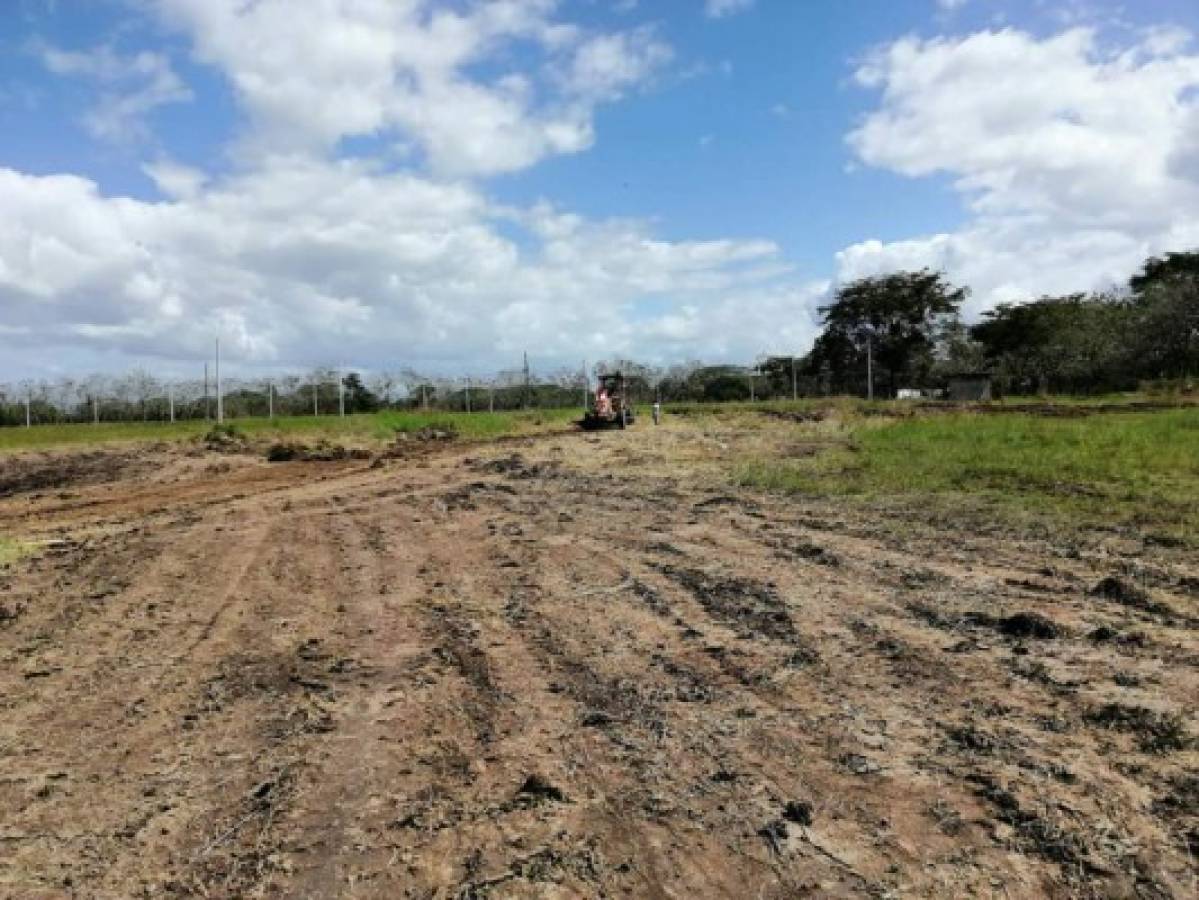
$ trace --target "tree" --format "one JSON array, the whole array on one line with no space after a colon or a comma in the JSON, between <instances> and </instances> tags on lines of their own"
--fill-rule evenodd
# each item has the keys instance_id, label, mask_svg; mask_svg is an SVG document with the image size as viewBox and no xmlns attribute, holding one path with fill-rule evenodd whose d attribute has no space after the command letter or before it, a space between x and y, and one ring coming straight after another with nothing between
<instances>
[{"instance_id":1,"label":"tree","mask_svg":"<svg viewBox=\"0 0 1199 900\"><path fill-rule=\"evenodd\" d=\"M347 413L369 413L376 412L381 405L378 396L368 389L357 372L350 372L344 377L343 381L345 408Z\"/></svg>"},{"instance_id":2,"label":"tree","mask_svg":"<svg viewBox=\"0 0 1199 900\"><path fill-rule=\"evenodd\" d=\"M1141 296L1162 285L1182 282L1199 283L1199 251L1167 253L1164 257L1151 257L1144 263L1140 272L1132 276L1129 283L1130 288L1134 295Z\"/></svg>"},{"instance_id":3,"label":"tree","mask_svg":"<svg viewBox=\"0 0 1199 900\"><path fill-rule=\"evenodd\" d=\"M1087 391L1104 388L1121 387L1133 376L1129 359L1130 305L1121 297L1077 294L1064 297L1046 297L1024 304L1002 304L983 314L983 320L970 329L971 337L982 345L988 364L1009 388L1019 392L1057 390Z\"/></svg>"},{"instance_id":4,"label":"tree","mask_svg":"<svg viewBox=\"0 0 1199 900\"><path fill-rule=\"evenodd\" d=\"M857 280L840 286L833 303L820 308L826 326L808 359L809 372L827 366L836 380L844 386L865 378L867 352L871 353L876 366L885 373L889 392L893 395L900 378L919 380L930 371L936 336L946 323L956 318L961 304L968 295L967 289L954 286L942 274L925 269L918 272L900 272Z\"/></svg>"},{"instance_id":5,"label":"tree","mask_svg":"<svg viewBox=\"0 0 1199 900\"><path fill-rule=\"evenodd\" d=\"M1199 252L1168 253L1164 258L1149 258L1139 273L1129 281L1133 296L1135 347L1141 373L1150 377L1187 377L1199 371Z\"/></svg>"}]
</instances>

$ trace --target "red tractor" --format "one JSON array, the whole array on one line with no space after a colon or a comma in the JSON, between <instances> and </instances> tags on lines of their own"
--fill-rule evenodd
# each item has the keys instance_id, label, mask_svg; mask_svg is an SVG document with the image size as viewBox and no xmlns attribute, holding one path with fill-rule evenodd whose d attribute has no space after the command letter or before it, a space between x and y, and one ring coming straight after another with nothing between
<instances>
[{"instance_id":1,"label":"red tractor","mask_svg":"<svg viewBox=\"0 0 1199 900\"><path fill-rule=\"evenodd\" d=\"M578 425L585 430L600 430L614 428L624 429L634 421L634 408L629 394L627 381L620 372L600 376L598 386L592 398L592 404Z\"/></svg>"}]
</instances>

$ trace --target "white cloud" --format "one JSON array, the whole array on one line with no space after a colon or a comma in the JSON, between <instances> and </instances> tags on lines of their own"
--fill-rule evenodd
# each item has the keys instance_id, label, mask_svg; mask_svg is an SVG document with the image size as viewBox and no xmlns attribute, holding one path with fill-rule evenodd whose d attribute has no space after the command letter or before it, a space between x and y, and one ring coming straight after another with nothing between
<instances>
[{"instance_id":1,"label":"white cloud","mask_svg":"<svg viewBox=\"0 0 1199 900\"><path fill-rule=\"evenodd\" d=\"M326 162L296 157L273 159L261 168L205 184L167 163L152 170L175 200L150 202L103 196L92 182L72 176L36 177L0 169L0 328L24 328L41 358L51 346L79 356L102 351L128 358L201 356L213 331L223 331L230 356L251 364L301 365L350 357L362 365L430 364L457 370L469 360L476 368L501 367L528 348L546 361L630 351L652 357L678 348L665 342L672 320L721 322L719 329L693 329L692 353L750 355L759 349L756 302L770 303L794 341L811 338L811 321L802 311L785 311L789 273L770 241L663 241L638 222L592 222L542 204L524 210L496 207L474 188L383 171L369 162ZM8 356L6 366L19 366L20 352Z\"/></svg>"},{"instance_id":2,"label":"white cloud","mask_svg":"<svg viewBox=\"0 0 1199 900\"><path fill-rule=\"evenodd\" d=\"M555 0L489 0L463 7L431 7L422 0L324 0L306 5L302 16L290 0L154 0L165 19L191 36L197 60L224 70L253 123L242 149L249 155L270 155L281 150L331 153L343 137L395 134L421 147L432 170L457 177L522 170L547 156L584 150L594 141L592 115L597 104L616 99L670 60L671 50L645 29L596 35L554 19ZM476 71L483 62L507 69L485 80ZM546 68L559 74L555 79L540 78ZM504 52L519 44L520 56Z\"/></svg>"},{"instance_id":3,"label":"white cloud","mask_svg":"<svg viewBox=\"0 0 1199 900\"><path fill-rule=\"evenodd\" d=\"M755 0L705 0L704 12L707 17L715 19L731 16L749 10L754 4Z\"/></svg>"},{"instance_id":4,"label":"white cloud","mask_svg":"<svg viewBox=\"0 0 1199 900\"><path fill-rule=\"evenodd\" d=\"M196 197L208 179L205 173L197 169L176 163L167 159L162 159L154 163L147 164L142 167L144 173L151 179L162 194L170 198L187 200Z\"/></svg>"},{"instance_id":5,"label":"white cloud","mask_svg":"<svg viewBox=\"0 0 1199 900\"><path fill-rule=\"evenodd\" d=\"M224 72L247 121L225 176L197 170L164 156L142 166L164 199L154 202L106 195L90 180L69 175L41 177L0 169L0 331L25 337L0 363L9 371L104 357L111 368L152 358L201 359L219 330L230 358L248 365L294 366L347 360L373 367L411 363L452 371L506 367L527 348L545 362L629 353L670 360L681 354L744 359L760 351L764 332L794 348L812 338L811 289L798 287L773 242L757 240L662 240L639 221L591 221L541 202L525 209L496 206L471 179L526 167L551 154L575 152L592 144L594 108L644 86L671 58L672 50L648 28L599 33L556 20L554 0L492 0L443 8L418 0L315 0L299 15L288 0L151 0L161 16L188 37L196 60ZM46 65L63 74L93 77L103 84L160 84L182 92L165 57L47 51ZM392 157L340 159L341 139L373 135ZM397 147L414 147L395 172Z\"/></svg>"},{"instance_id":6,"label":"white cloud","mask_svg":"<svg viewBox=\"0 0 1199 900\"><path fill-rule=\"evenodd\" d=\"M948 175L974 217L958 232L890 244L865 240L839 256L841 276L849 277L899 265L934 265L976 288L975 308L1046 291L1087 290L1123 281L1148 253L1180 248L1179 241L1195 240L1199 218L1199 96L1199 56L1185 53L1186 41L1156 33L1119 52L1104 51L1091 30L1073 29L1043 40L1014 30L983 32L956 39L902 39L879 50L856 73L860 84L881 91L881 103L848 137L860 161L913 177Z\"/></svg>"},{"instance_id":7,"label":"white cloud","mask_svg":"<svg viewBox=\"0 0 1199 900\"><path fill-rule=\"evenodd\" d=\"M50 46L39 46L40 59L48 70L58 75L87 77L102 85L100 100L84 118L84 125L93 136L103 140L116 142L140 139L148 135L144 117L160 106L192 100L192 93L174 71L167 57L158 53L144 51L128 55L117 54L111 47L103 46L84 52L69 52Z\"/></svg>"},{"instance_id":8,"label":"white cloud","mask_svg":"<svg viewBox=\"0 0 1199 900\"><path fill-rule=\"evenodd\" d=\"M565 81L567 89L574 95L599 101L618 99L627 88L644 82L659 68L669 62L673 55L671 48L656 39L650 29L642 28L635 31L601 35L589 39L579 46L571 62Z\"/></svg>"}]
</instances>

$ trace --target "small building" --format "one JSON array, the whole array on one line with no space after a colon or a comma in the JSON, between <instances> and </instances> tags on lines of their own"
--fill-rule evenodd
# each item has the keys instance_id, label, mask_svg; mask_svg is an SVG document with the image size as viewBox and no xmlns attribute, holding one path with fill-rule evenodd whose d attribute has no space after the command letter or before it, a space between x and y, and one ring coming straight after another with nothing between
<instances>
[{"instance_id":1,"label":"small building","mask_svg":"<svg viewBox=\"0 0 1199 900\"><path fill-rule=\"evenodd\" d=\"M900 388L897 392L897 400L913 400L920 399L924 396L922 390L910 388Z\"/></svg>"},{"instance_id":2,"label":"small building","mask_svg":"<svg viewBox=\"0 0 1199 900\"><path fill-rule=\"evenodd\" d=\"M947 396L950 401L969 402L990 401L992 397L992 380L990 375L986 373L963 373L949 377L948 382Z\"/></svg>"}]
</instances>

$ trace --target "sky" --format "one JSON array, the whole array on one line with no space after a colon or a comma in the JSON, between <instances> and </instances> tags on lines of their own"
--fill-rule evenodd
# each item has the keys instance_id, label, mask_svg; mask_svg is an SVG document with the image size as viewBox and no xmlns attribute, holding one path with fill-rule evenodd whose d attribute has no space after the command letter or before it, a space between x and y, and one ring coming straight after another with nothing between
<instances>
[{"instance_id":1,"label":"sky","mask_svg":"<svg viewBox=\"0 0 1199 900\"><path fill-rule=\"evenodd\" d=\"M481 376L517 365L524 351L539 370L622 356L662 365L689 360L748 363L768 353L806 353L820 328L819 309L845 281L896 270L934 267L971 291L963 313L971 322L997 303L1121 286L1147 256L1199 246L1199 5L1190 0L211 0L0 0L0 381L143 369L184 377L201 367L219 334L225 366L252 375L329 365Z\"/></svg>"}]
</instances>

